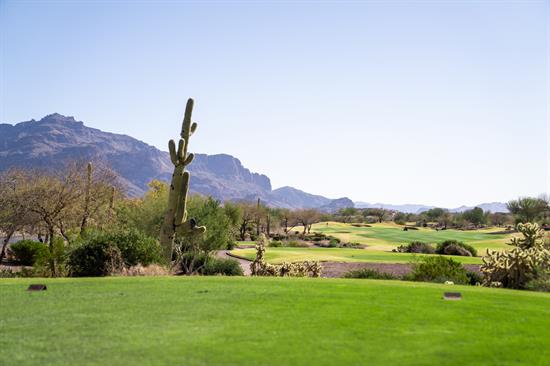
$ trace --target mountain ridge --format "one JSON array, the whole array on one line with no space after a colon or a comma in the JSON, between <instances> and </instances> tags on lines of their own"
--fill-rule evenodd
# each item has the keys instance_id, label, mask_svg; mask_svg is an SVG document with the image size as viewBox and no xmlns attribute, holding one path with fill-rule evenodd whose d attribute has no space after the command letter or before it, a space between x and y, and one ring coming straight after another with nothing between
<instances>
[{"instance_id":1,"label":"mountain ridge","mask_svg":"<svg viewBox=\"0 0 550 366\"><path fill-rule=\"evenodd\" d=\"M55 169L62 166L64 162L77 159L97 159L107 162L121 177L121 181L131 195L136 196L141 195L147 188L147 183L153 179L170 181L173 169L168 153L128 135L107 132L87 126L73 117L52 113L37 121L33 119L15 124L0 123L0 171L15 167L47 167ZM254 201L258 198L270 206L286 208L315 208L330 207L331 199L310 194L295 188L290 187L273 190L268 175L252 172L243 166L240 160L228 154L217 154L211 155L196 153L194 161L188 168L192 176L191 192L209 195L221 200L247 200ZM292 191L292 198L285 196ZM348 199L349 204L354 204Z\"/></svg>"},{"instance_id":2,"label":"mountain ridge","mask_svg":"<svg viewBox=\"0 0 550 366\"><path fill-rule=\"evenodd\" d=\"M494 202L482 203L472 206L463 205L455 208L447 208L438 206L418 204L398 204L370 203L359 201L354 202L356 208L381 208L399 211L406 213L411 213L418 214L426 211L430 209L438 207L446 209L453 213L457 213L472 209L476 207L482 208L485 211L507 213L508 211L505 203L499 202Z\"/></svg>"},{"instance_id":3,"label":"mountain ridge","mask_svg":"<svg viewBox=\"0 0 550 366\"><path fill-rule=\"evenodd\" d=\"M86 125L72 116L65 116L58 113L52 113L37 121L33 119L14 124L0 123L0 171L15 167L42 167L59 168L65 161L77 159L100 159L108 163L121 177L121 183L127 188L130 195L139 196L147 189L147 183L153 179L170 181L173 169L168 153L128 135L103 131ZM327 211L353 206L360 208L385 208L409 213L420 213L436 206L417 204L396 205L380 203L354 202L346 197L334 199L309 193L293 187L285 186L273 189L268 175L253 172L243 166L239 159L228 154L216 154L210 155L197 153L193 162L189 167L192 177L191 192L209 195L221 200L245 200L254 201L258 198L270 206L285 208L317 208ZM485 211L500 212L507 212L505 204L500 202L493 202L470 206L464 206L448 209L452 212L459 212L476 207L482 207Z\"/></svg>"}]
</instances>

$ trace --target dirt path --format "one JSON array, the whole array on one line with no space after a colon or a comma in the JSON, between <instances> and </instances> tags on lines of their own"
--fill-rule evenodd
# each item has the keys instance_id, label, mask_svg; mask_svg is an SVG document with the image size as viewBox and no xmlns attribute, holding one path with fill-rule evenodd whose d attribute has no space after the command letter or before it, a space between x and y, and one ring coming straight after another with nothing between
<instances>
[{"instance_id":1,"label":"dirt path","mask_svg":"<svg viewBox=\"0 0 550 366\"><path fill-rule=\"evenodd\" d=\"M250 269L250 265L251 261L244 259L235 257L230 255L228 250L220 250L222 251L217 251L216 256L220 258L237 260L243 270L245 276L249 276L251 273Z\"/></svg>"}]
</instances>

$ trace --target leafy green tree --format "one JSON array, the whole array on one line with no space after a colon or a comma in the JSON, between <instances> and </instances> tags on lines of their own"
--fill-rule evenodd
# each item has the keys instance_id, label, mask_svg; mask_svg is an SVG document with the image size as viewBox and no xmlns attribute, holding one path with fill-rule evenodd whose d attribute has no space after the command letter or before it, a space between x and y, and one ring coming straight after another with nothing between
<instances>
[{"instance_id":1,"label":"leafy green tree","mask_svg":"<svg viewBox=\"0 0 550 366\"><path fill-rule=\"evenodd\" d=\"M520 199L510 201L507 203L507 207L510 212L515 216L516 222L520 223L533 222L537 221L548 209L548 203L542 198L524 197L518 198Z\"/></svg>"},{"instance_id":2,"label":"leafy green tree","mask_svg":"<svg viewBox=\"0 0 550 366\"><path fill-rule=\"evenodd\" d=\"M394 215L393 220L396 224L404 225L407 221L407 216L406 214L401 212L398 212Z\"/></svg>"},{"instance_id":3,"label":"leafy green tree","mask_svg":"<svg viewBox=\"0 0 550 366\"><path fill-rule=\"evenodd\" d=\"M208 229L204 235L199 236L195 239L191 240L196 247L195 249L205 254L210 254L212 251L226 248L233 241L232 234L231 221L220 201L210 197L195 196L190 197L188 204L189 215L196 220L196 225L206 226Z\"/></svg>"},{"instance_id":4,"label":"leafy green tree","mask_svg":"<svg viewBox=\"0 0 550 366\"><path fill-rule=\"evenodd\" d=\"M377 218L379 223L383 222L387 214L387 211L381 208L368 208L364 210L363 209L363 214L365 217L369 216L373 216Z\"/></svg>"},{"instance_id":5,"label":"leafy green tree","mask_svg":"<svg viewBox=\"0 0 550 366\"><path fill-rule=\"evenodd\" d=\"M486 217L485 217L483 209L482 209L478 207L472 208L474 209L464 211L462 215L465 220L477 226L478 226L485 223Z\"/></svg>"},{"instance_id":6,"label":"leafy green tree","mask_svg":"<svg viewBox=\"0 0 550 366\"><path fill-rule=\"evenodd\" d=\"M129 199L119 202L115 209L118 224L125 228L134 228L152 237L158 237L164 218L164 214L167 207L169 188L167 183L158 180L154 180L148 183L149 190L141 198Z\"/></svg>"}]
</instances>

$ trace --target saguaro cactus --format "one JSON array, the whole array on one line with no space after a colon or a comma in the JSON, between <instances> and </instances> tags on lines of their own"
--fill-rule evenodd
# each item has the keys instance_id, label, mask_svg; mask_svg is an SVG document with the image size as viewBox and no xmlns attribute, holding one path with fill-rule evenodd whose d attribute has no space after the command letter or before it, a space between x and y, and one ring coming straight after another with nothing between
<instances>
[{"instance_id":1,"label":"saguaro cactus","mask_svg":"<svg viewBox=\"0 0 550 366\"><path fill-rule=\"evenodd\" d=\"M171 261L173 250L175 235L183 237L193 235L198 235L204 233L206 228L203 226L198 227L193 219L188 220L186 207L189 188L190 174L185 169L192 161L194 157L194 153L188 153L189 137L196 131L197 123L191 121L192 112L194 103L193 99L189 98L187 102L179 141L176 150L176 144L174 140L169 140L169 151L171 160L174 165L174 171L172 177L169 194L168 205L160 235L160 240L166 260Z\"/></svg>"},{"instance_id":2,"label":"saguaro cactus","mask_svg":"<svg viewBox=\"0 0 550 366\"><path fill-rule=\"evenodd\" d=\"M89 216L90 216L90 199L91 201L90 193L92 182L93 166L91 162L88 162L87 167L87 172L85 190L85 195L84 210L81 222L80 233L82 235L86 229Z\"/></svg>"}]
</instances>

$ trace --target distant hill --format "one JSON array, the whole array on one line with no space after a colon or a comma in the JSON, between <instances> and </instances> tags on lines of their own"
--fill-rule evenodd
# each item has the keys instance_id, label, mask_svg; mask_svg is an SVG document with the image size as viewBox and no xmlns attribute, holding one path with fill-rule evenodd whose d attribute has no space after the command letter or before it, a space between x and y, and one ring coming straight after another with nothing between
<instances>
[{"instance_id":1,"label":"distant hill","mask_svg":"<svg viewBox=\"0 0 550 366\"><path fill-rule=\"evenodd\" d=\"M398 211L406 213L421 213L437 206L424 205L418 204L409 204L397 205L378 203L373 204L365 202L354 202L356 208L381 208ZM494 202L490 203L482 203L478 205L472 206L462 206L455 208L447 209L451 212L463 212L470 209L477 207L482 208L484 211L508 213L508 210L505 203L499 202Z\"/></svg>"},{"instance_id":2,"label":"distant hill","mask_svg":"<svg viewBox=\"0 0 550 366\"><path fill-rule=\"evenodd\" d=\"M122 184L126 187L129 194L135 196L143 194L147 187L147 183L153 179L170 180L173 168L167 153L136 139L126 135L110 133L85 126L83 122L56 113L47 116L38 121L32 120L15 124L0 124L0 171L15 167L37 167L54 169L71 160L85 160L96 159L106 162L120 175ZM244 167L238 159L230 155L224 154L209 155L198 153L189 168L192 175L191 191L205 195L210 195L223 201L244 199L255 201L258 197L265 203L274 207L295 208L319 208L329 209L339 205L329 198L313 195L291 187L285 187L273 190L269 179L266 175L255 173ZM346 204L354 205L352 201L347 199Z\"/></svg>"}]
</instances>

